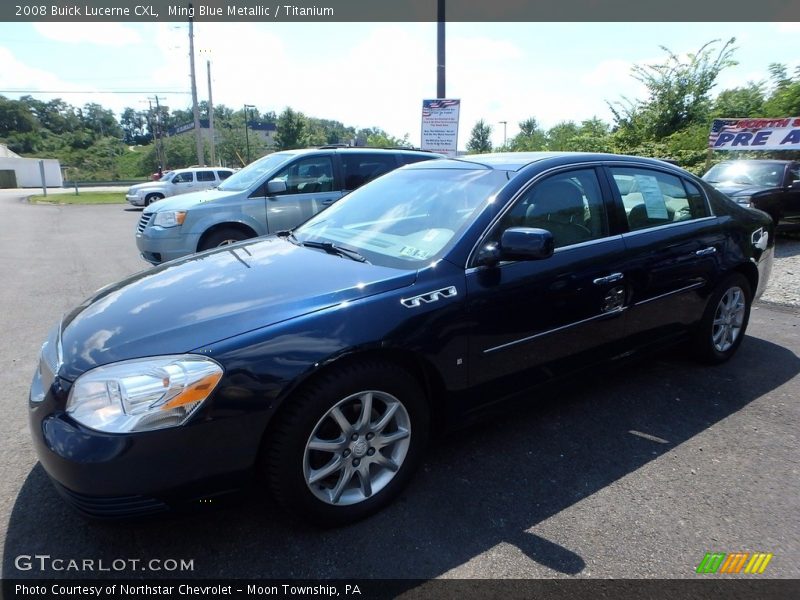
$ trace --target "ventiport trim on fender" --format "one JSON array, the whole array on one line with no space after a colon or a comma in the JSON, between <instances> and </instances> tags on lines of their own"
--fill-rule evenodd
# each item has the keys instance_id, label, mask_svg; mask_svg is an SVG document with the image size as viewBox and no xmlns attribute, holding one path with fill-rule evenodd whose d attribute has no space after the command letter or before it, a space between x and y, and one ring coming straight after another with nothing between
<instances>
[{"instance_id":1,"label":"ventiport trim on fender","mask_svg":"<svg viewBox=\"0 0 800 600\"><path fill-rule=\"evenodd\" d=\"M412 308L421 306L421 303L430 303L435 302L442 298L450 298L457 295L457 289L453 286L449 286L449 287L429 292L409 298L405 298L401 299L401 303L408 308Z\"/></svg>"}]
</instances>

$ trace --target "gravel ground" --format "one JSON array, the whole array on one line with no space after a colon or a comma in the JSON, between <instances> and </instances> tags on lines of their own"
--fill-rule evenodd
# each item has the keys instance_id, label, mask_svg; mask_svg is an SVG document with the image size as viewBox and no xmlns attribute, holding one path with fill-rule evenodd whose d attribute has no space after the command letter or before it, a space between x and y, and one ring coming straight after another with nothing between
<instances>
[{"instance_id":1,"label":"gravel ground","mask_svg":"<svg viewBox=\"0 0 800 600\"><path fill-rule=\"evenodd\" d=\"M761 299L763 301L787 305L800 306L800 233L780 234L776 242L775 259L768 286Z\"/></svg>"}]
</instances>

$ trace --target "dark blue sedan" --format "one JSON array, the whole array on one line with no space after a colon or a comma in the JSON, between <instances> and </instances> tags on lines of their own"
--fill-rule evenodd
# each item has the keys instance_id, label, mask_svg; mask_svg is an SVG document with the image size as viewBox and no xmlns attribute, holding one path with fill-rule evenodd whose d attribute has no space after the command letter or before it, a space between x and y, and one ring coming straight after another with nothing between
<instances>
[{"instance_id":1,"label":"dark blue sedan","mask_svg":"<svg viewBox=\"0 0 800 600\"><path fill-rule=\"evenodd\" d=\"M31 427L40 461L64 497L90 516L121 516L152 513L238 487L257 475L265 478L278 501L289 510L321 525L342 524L363 518L390 502L409 481L431 436L479 413L488 406L601 363L665 344L685 341L700 360L715 364L731 358L743 340L752 303L765 288L773 256L773 222L766 213L739 206L688 172L661 161L616 155L535 153L475 156L413 164L371 182L292 231L228 246L168 263L105 288L66 316L45 342L30 394Z\"/></svg>"}]
</instances>

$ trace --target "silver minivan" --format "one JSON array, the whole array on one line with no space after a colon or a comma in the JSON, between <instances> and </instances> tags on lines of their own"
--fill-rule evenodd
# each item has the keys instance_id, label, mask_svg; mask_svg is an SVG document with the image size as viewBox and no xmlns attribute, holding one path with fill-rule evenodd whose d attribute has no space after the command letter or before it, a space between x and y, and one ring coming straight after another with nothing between
<instances>
[{"instance_id":1,"label":"silver minivan","mask_svg":"<svg viewBox=\"0 0 800 600\"><path fill-rule=\"evenodd\" d=\"M136 243L142 257L152 264L157 264L196 252L291 228L301 223L356 188L383 174L406 164L438 158L442 155L413 150L336 147L282 151L267 155L232 175L215 189L166 199L145 207L136 229Z\"/></svg>"}]
</instances>

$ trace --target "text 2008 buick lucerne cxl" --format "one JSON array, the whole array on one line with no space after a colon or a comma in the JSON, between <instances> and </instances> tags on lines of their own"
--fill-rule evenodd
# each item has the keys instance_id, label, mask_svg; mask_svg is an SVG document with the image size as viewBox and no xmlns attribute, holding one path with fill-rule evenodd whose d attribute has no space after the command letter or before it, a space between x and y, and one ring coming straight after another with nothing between
<instances>
[{"instance_id":1,"label":"text 2008 buick lucerne cxl","mask_svg":"<svg viewBox=\"0 0 800 600\"><path fill-rule=\"evenodd\" d=\"M321 525L343 524L370 515L396 497L418 466L429 438L489 403L609 359L660 344L688 340L700 359L715 364L731 358L743 340L751 305L765 287L773 256L772 220L762 212L741 207L686 171L657 160L610 155L533 153L485 155L420 163L401 168L364 186L293 231L223 247L168 263L104 288L64 317L45 342L30 393L30 418L38 458L65 498L89 515L118 516L156 512L263 476L283 507Z\"/></svg>"}]
</instances>

